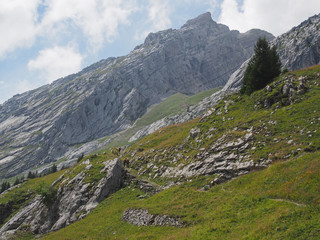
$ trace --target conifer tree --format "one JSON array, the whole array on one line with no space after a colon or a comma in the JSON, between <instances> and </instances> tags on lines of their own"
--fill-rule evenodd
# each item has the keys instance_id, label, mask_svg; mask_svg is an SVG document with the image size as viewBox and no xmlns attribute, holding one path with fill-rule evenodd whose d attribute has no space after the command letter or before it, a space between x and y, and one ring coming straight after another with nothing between
<instances>
[{"instance_id":1,"label":"conifer tree","mask_svg":"<svg viewBox=\"0 0 320 240\"><path fill-rule=\"evenodd\" d=\"M249 95L253 92L260 89L264 88L268 84L272 82L276 77L280 75L281 71L281 63L275 47L270 48L269 44L265 38L259 38L254 48L254 56L250 60L247 68L244 75L242 86L240 93Z\"/></svg>"}]
</instances>

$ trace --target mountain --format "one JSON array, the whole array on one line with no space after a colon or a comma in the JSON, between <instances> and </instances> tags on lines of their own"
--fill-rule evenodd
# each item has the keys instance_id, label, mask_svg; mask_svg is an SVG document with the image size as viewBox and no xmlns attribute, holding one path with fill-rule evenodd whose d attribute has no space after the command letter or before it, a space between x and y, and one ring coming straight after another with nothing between
<instances>
[{"instance_id":1,"label":"mountain","mask_svg":"<svg viewBox=\"0 0 320 240\"><path fill-rule=\"evenodd\" d=\"M171 95L178 92L190 95L225 84L232 72L239 67L241 63L252 55L254 43L258 37L266 36L270 40L274 36L262 30L253 30L243 34L236 31L230 31L227 26L215 23L212 19L210 13L206 13L194 19L190 20L179 29L171 29L155 33L150 33L142 44L138 46L126 56L103 60L88 67L80 72L58 80L51 84L13 97L0 106L0 178L12 177L20 173L42 165L59 160L77 159L81 153L77 153L78 147L85 143L117 132L126 129L133 124L135 120L144 114L149 106L159 102Z\"/></svg>"},{"instance_id":2,"label":"mountain","mask_svg":"<svg viewBox=\"0 0 320 240\"><path fill-rule=\"evenodd\" d=\"M278 78L267 87L248 96L236 93L226 96L219 102L211 106L203 116L188 122L163 128L145 137L131 146L121 151L107 149L99 153L86 156L73 167L43 177L28 180L0 195L0 239L19 239L97 239L318 239L320 215L319 202L320 160L320 114L319 110L320 72L320 65L287 73ZM123 167L122 161L129 158L129 166Z\"/></svg>"},{"instance_id":3,"label":"mountain","mask_svg":"<svg viewBox=\"0 0 320 240\"><path fill-rule=\"evenodd\" d=\"M277 51L281 60L283 67L289 70L295 70L313 65L320 64L320 34L319 30L320 26L320 14L314 16L303 22L299 26L295 27L288 32L272 40L271 39L271 44L277 46ZM131 141L136 140L161 128L173 124L181 123L195 118L200 116L212 105L221 100L224 96L237 91L240 87L249 59L248 59L232 74L222 90L204 99L200 102L182 113L176 115L163 118L139 130L135 135L131 137Z\"/></svg>"},{"instance_id":4,"label":"mountain","mask_svg":"<svg viewBox=\"0 0 320 240\"><path fill-rule=\"evenodd\" d=\"M282 63L282 67L291 70L295 70L314 65L320 64L320 14L319 14L309 18L309 19L303 22L298 26L293 28L289 31L287 33L283 34L271 41L271 46L276 46L280 59ZM229 79L224 88L224 90L235 88L240 88L242 80L249 60L245 61L241 67L231 75Z\"/></svg>"}]
</instances>

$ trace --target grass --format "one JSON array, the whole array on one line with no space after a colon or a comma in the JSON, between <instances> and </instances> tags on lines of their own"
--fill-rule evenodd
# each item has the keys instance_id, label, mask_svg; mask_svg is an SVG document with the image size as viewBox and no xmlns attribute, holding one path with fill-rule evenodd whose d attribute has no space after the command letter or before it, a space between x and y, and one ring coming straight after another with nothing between
<instances>
[{"instance_id":1,"label":"grass","mask_svg":"<svg viewBox=\"0 0 320 240\"><path fill-rule=\"evenodd\" d=\"M205 98L211 95L221 89L222 88L215 88L190 96L179 93L177 93L171 96L159 104L158 104L151 108L149 112L146 113L143 117L138 120L137 121L135 125L138 126L145 126L150 124L167 116L170 116L175 115L187 109L188 107L196 104Z\"/></svg>"}]
</instances>

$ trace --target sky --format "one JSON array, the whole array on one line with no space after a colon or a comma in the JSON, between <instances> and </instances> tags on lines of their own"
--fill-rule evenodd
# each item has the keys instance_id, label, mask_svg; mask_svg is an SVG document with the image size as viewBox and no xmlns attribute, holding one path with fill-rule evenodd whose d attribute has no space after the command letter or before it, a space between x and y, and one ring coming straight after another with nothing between
<instances>
[{"instance_id":1,"label":"sky","mask_svg":"<svg viewBox=\"0 0 320 240\"><path fill-rule=\"evenodd\" d=\"M148 33L171 28L178 29L189 19L194 18L203 13L210 12L214 21L227 25L231 29L235 29L244 32L253 28L258 28L268 31L277 36L298 25L309 17L320 12L320 0L314 0L0 0L0 104L15 95L50 83L57 79L79 71L85 67L102 59L126 55L136 46L143 42Z\"/></svg>"}]
</instances>

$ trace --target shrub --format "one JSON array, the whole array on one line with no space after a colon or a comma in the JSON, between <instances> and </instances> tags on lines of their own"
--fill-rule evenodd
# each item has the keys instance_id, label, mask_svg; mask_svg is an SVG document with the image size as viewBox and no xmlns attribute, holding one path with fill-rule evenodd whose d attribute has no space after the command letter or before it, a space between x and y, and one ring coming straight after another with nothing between
<instances>
[{"instance_id":1,"label":"shrub","mask_svg":"<svg viewBox=\"0 0 320 240\"><path fill-rule=\"evenodd\" d=\"M43 203L48 207L50 207L54 202L56 198L57 190L50 186L48 186L43 182L41 182L37 190L36 189L37 194L39 194L42 198Z\"/></svg>"},{"instance_id":2,"label":"shrub","mask_svg":"<svg viewBox=\"0 0 320 240\"><path fill-rule=\"evenodd\" d=\"M3 192L11 187L10 183L6 181L5 181L1 184L1 188L0 193L2 193Z\"/></svg>"}]
</instances>

